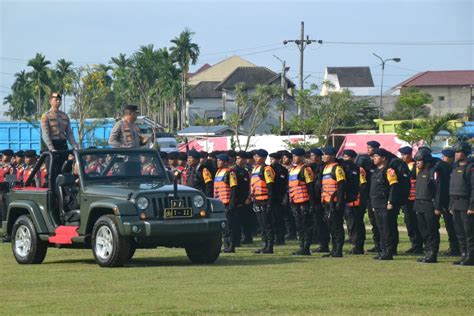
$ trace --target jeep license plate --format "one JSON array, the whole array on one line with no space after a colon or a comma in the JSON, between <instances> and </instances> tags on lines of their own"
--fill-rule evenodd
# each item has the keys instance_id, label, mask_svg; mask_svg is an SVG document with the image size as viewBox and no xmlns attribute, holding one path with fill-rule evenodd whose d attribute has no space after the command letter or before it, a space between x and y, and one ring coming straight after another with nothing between
<instances>
[{"instance_id":1,"label":"jeep license plate","mask_svg":"<svg viewBox=\"0 0 474 316\"><path fill-rule=\"evenodd\" d=\"M164 215L165 219L182 218L188 218L193 216L193 212L191 208L167 208L166 210L165 208Z\"/></svg>"}]
</instances>

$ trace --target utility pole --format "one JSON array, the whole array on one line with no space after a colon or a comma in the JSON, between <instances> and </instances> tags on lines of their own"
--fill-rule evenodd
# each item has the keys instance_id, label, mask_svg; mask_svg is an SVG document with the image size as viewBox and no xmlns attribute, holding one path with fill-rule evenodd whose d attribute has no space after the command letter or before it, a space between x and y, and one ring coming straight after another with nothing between
<instances>
[{"instance_id":1,"label":"utility pole","mask_svg":"<svg viewBox=\"0 0 474 316\"><path fill-rule=\"evenodd\" d=\"M281 80L281 86L282 92L281 99L280 120L280 131L282 132L284 131L285 111L286 94L287 88L286 73L290 68L291 67L286 67L286 61L282 59L275 55L272 55L282 63Z\"/></svg>"},{"instance_id":2,"label":"utility pole","mask_svg":"<svg viewBox=\"0 0 474 316\"><path fill-rule=\"evenodd\" d=\"M300 69L299 80L300 86L299 84L299 89L302 90L304 89L303 68L304 56L304 51L307 45L317 42L317 43L321 44L324 42L321 40L310 40L308 35L307 35L305 40L304 29L304 21L302 21L301 24L301 32L300 39L294 40L284 40L283 43L285 45L290 42L294 42L297 46L300 51ZM301 110L299 106L298 105L297 110L298 115L302 114L301 113Z\"/></svg>"}]
</instances>

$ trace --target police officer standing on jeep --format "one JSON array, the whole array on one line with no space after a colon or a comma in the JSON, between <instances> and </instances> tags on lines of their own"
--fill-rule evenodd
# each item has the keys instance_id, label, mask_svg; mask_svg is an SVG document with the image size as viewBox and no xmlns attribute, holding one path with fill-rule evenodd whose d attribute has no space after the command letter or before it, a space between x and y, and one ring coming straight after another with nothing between
<instances>
[{"instance_id":1,"label":"police officer standing on jeep","mask_svg":"<svg viewBox=\"0 0 474 316\"><path fill-rule=\"evenodd\" d=\"M108 142L111 147L118 148L137 148L147 144L148 140L143 137L140 133L140 129L136 123L138 107L135 105L125 105L123 108L124 114L122 119L115 124L110 134Z\"/></svg>"},{"instance_id":2,"label":"police officer standing on jeep","mask_svg":"<svg viewBox=\"0 0 474 316\"><path fill-rule=\"evenodd\" d=\"M474 165L468 162L468 157L471 153L471 146L466 142L460 142L454 146L456 167L452 170L449 189L450 197L449 211L453 214L454 224L458 240L461 253L461 260L454 262L455 265L474 266Z\"/></svg>"},{"instance_id":3,"label":"police officer standing on jeep","mask_svg":"<svg viewBox=\"0 0 474 316\"><path fill-rule=\"evenodd\" d=\"M61 103L61 95L55 92L50 95L49 100L51 107L51 109L43 114L41 118L41 127L43 139L49 151L62 150L68 150L67 141L69 141L73 148L77 149L78 147L72 131L69 116L64 112L59 110Z\"/></svg>"}]
</instances>

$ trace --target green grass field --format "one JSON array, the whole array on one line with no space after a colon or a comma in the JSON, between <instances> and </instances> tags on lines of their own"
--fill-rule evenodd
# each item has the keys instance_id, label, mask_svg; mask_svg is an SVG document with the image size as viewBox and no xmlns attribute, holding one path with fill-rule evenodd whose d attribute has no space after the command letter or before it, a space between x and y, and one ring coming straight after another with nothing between
<instances>
[{"instance_id":1,"label":"green grass field","mask_svg":"<svg viewBox=\"0 0 474 316\"><path fill-rule=\"evenodd\" d=\"M320 254L309 257L294 257L289 254L296 249L296 243L292 242L287 245L276 247L276 255L253 255L256 246L239 248L236 254L223 254L214 265L198 266L190 264L182 249L172 249L138 250L130 264L123 268L109 269L100 268L95 264L90 250L49 249L45 262L41 265L19 266L13 258L9 244L0 244L1 314L145 314L271 314L432 314L436 315L451 314L473 315L474 311L474 267L454 266L450 263L456 259L441 257L438 264L417 264L415 256L401 255L391 262L383 262L372 259L373 255L354 256L346 255L341 259L321 258ZM401 253L409 247L405 233L401 233L402 241L399 248ZM447 242L443 239L441 250L447 249ZM345 245L345 251L349 250L351 245Z\"/></svg>"}]
</instances>

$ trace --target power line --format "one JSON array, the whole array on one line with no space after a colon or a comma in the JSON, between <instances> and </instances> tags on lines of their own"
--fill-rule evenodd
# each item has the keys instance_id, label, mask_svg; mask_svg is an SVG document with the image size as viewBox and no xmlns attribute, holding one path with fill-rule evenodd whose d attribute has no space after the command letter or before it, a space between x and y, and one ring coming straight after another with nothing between
<instances>
[{"instance_id":1,"label":"power line","mask_svg":"<svg viewBox=\"0 0 474 316\"><path fill-rule=\"evenodd\" d=\"M282 44L280 43L271 43L273 44L268 44L254 47L237 49L230 50L218 52L209 53L200 55L201 56L208 56L225 54L232 53L239 51L255 50L257 49L269 47L274 46L279 46Z\"/></svg>"},{"instance_id":2,"label":"power line","mask_svg":"<svg viewBox=\"0 0 474 316\"><path fill-rule=\"evenodd\" d=\"M386 41L378 42L377 41L371 42L345 41L324 41L324 44L348 45L380 45L403 46L445 46L474 45L474 41L470 40L461 40L459 41L402 41L396 42L398 41L390 42Z\"/></svg>"}]
</instances>

